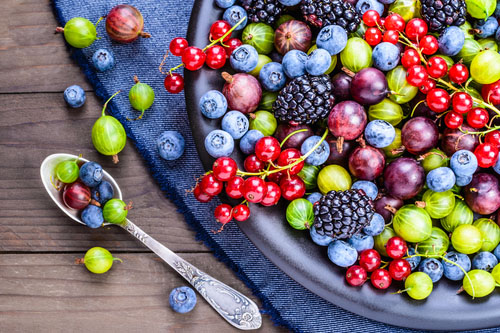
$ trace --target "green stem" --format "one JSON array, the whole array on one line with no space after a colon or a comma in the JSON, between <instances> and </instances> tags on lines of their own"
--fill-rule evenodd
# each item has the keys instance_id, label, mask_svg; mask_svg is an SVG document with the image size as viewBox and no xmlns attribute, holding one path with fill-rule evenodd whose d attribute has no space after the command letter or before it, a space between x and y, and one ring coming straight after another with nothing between
<instances>
[{"instance_id":1,"label":"green stem","mask_svg":"<svg viewBox=\"0 0 500 333\"><path fill-rule=\"evenodd\" d=\"M293 136L293 135L303 132L307 131L309 129L300 129L302 130L298 130L291 133L287 136L286 136L282 142L281 141L280 147L284 147L283 146L287 140Z\"/></svg>"},{"instance_id":2,"label":"green stem","mask_svg":"<svg viewBox=\"0 0 500 333\"><path fill-rule=\"evenodd\" d=\"M119 258L114 258L113 256L113 261L119 261L120 263L124 262Z\"/></svg>"},{"instance_id":3,"label":"green stem","mask_svg":"<svg viewBox=\"0 0 500 333\"><path fill-rule=\"evenodd\" d=\"M105 116L105 111L108 104L111 100L112 99L118 94L122 91L120 90L118 91L109 98L105 103L102 110L102 116Z\"/></svg>"}]
</instances>

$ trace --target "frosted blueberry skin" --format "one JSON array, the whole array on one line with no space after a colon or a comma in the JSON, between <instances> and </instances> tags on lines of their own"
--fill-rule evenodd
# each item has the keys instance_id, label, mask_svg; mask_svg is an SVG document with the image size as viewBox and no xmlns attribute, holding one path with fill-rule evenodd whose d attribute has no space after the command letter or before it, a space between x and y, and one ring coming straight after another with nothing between
<instances>
[{"instance_id":1,"label":"frosted blueberry skin","mask_svg":"<svg viewBox=\"0 0 500 333\"><path fill-rule=\"evenodd\" d=\"M493 252L493 253L497 258L500 262L500 243L495 249Z\"/></svg>"},{"instance_id":2,"label":"frosted blueberry skin","mask_svg":"<svg viewBox=\"0 0 500 333\"><path fill-rule=\"evenodd\" d=\"M314 226L309 229L311 238L314 243L320 246L327 246L333 241L332 237L325 235L319 235L316 231L315 227Z\"/></svg>"},{"instance_id":3,"label":"frosted blueberry skin","mask_svg":"<svg viewBox=\"0 0 500 333\"><path fill-rule=\"evenodd\" d=\"M332 60L329 52L323 49L316 49L309 55L307 60L305 64L306 71L310 74L316 76L324 74L329 68Z\"/></svg>"},{"instance_id":4,"label":"frosted blueberry skin","mask_svg":"<svg viewBox=\"0 0 500 333\"><path fill-rule=\"evenodd\" d=\"M113 198L114 194L114 190L111 184L103 179L100 184L95 187L91 189L91 194L92 198L101 204L101 206L105 204L108 201Z\"/></svg>"},{"instance_id":5,"label":"frosted blueberry skin","mask_svg":"<svg viewBox=\"0 0 500 333\"><path fill-rule=\"evenodd\" d=\"M442 263L444 271L444 276L448 279L454 281L458 281L463 279L465 275L463 271L456 265L446 261L442 258ZM449 251L445 256L445 258L459 265L467 272L471 269L471 260L467 255L453 251Z\"/></svg>"},{"instance_id":6,"label":"frosted blueberry skin","mask_svg":"<svg viewBox=\"0 0 500 333\"><path fill-rule=\"evenodd\" d=\"M222 120L221 125L222 130L227 132L235 139L239 139L243 137L247 132L249 128L249 122L247 117L242 113L238 111L230 111L224 116Z\"/></svg>"},{"instance_id":7,"label":"frosted blueberry skin","mask_svg":"<svg viewBox=\"0 0 500 333\"><path fill-rule=\"evenodd\" d=\"M366 141L372 146L376 148L384 148L390 145L394 140L396 136L396 132L394 128L391 124L386 121L377 119L369 122L366 127L364 132Z\"/></svg>"},{"instance_id":8,"label":"frosted blueberry skin","mask_svg":"<svg viewBox=\"0 0 500 333\"><path fill-rule=\"evenodd\" d=\"M98 71L103 72L107 71L111 69L115 66L115 61L114 54L110 51L106 49L97 49L99 50L95 51L92 57L92 61L94 66Z\"/></svg>"},{"instance_id":9,"label":"frosted blueberry skin","mask_svg":"<svg viewBox=\"0 0 500 333\"><path fill-rule=\"evenodd\" d=\"M375 183L368 181L362 180L358 180L352 184L351 189L355 189L362 190L366 196L368 196L371 200L375 200L378 194L378 189Z\"/></svg>"},{"instance_id":10,"label":"frosted blueberry skin","mask_svg":"<svg viewBox=\"0 0 500 333\"><path fill-rule=\"evenodd\" d=\"M422 261L418 267L418 271L425 273L430 277L433 283L435 283L440 280L443 275L443 266L440 261L434 258L427 258L423 260Z\"/></svg>"},{"instance_id":11,"label":"frosted blueberry skin","mask_svg":"<svg viewBox=\"0 0 500 333\"><path fill-rule=\"evenodd\" d=\"M426 183L429 189L435 192L442 192L452 189L456 182L456 176L450 168L446 167L440 167L435 169L434 169L429 172L426 177Z\"/></svg>"},{"instance_id":12,"label":"frosted blueberry skin","mask_svg":"<svg viewBox=\"0 0 500 333\"><path fill-rule=\"evenodd\" d=\"M225 9L230 7L234 5L236 1L237 0L215 0L216 5L221 8Z\"/></svg>"},{"instance_id":13,"label":"frosted blueberry skin","mask_svg":"<svg viewBox=\"0 0 500 333\"><path fill-rule=\"evenodd\" d=\"M221 117L226 113L228 105L227 101L224 95L220 91L216 90L211 90L202 95L199 102L199 108L202 114L206 117L210 119L217 119Z\"/></svg>"},{"instance_id":14,"label":"frosted blueberry skin","mask_svg":"<svg viewBox=\"0 0 500 333\"><path fill-rule=\"evenodd\" d=\"M372 56L373 62L374 67L375 67L382 71L388 71L393 69L399 64L400 56L400 52L399 48L395 45L387 42L383 42L375 46L373 50Z\"/></svg>"},{"instance_id":15,"label":"frosted blueberry skin","mask_svg":"<svg viewBox=\"0 0 500 333\"><path fill-rule=\"evenodd\" d=\"M438 43L440 52L445 55L453 56L459 53L463 46L465 41L465 36L462 30L455 26L451 26L446 28L443 32L438 39Z\"/></svg>"},{"instance_id":16,"label":"frosted blueberry skin","mask_svg":"<svg viewBox=\"0 0 500 333\"><path fill-rule=\"evenodd\" d=\"M104 222L103 214L101 208L91 204L86 207L82 212L81 216L82 220L88 227L93 228L99 228Z\"/></svg>"},{"instance_id":17,"label":"frosted blueberry skin","mask_svg":"<svg viewBox=\"0 0 500 333\"><path fill-rule=\"evenodd\" d=\"M185 140L179 132L175 131L165 131L158 137L157 142L157 148L160 155L163 159L168 160L175 160L182 156L184 152L185 148Z\"/></svg>"},{"instance_id":18,"label":"frosted blueberry skin","mask_svg":"<svg viewBox=\"0 0 500 333\"><path fill-rule=\"evenodd\" d=\"M456 176L456 185L460 187L466 186L470 184L472 182L473 176L471 175L467 175L465 176Z\"/></svg>"},{"instance_id":19,"label":"frosted blueberry skin","mask_svg":"<svg viewBox=\"0 0 500 333\"><path fill-rule=\"evenodd\" d=\"M68 106L72 108L78 108L84 105L84 104L86 100L86 95L84 89L77 85L73 85L65 89L64 94L64 99Z\"/></svg>"},{"instance_id":20,"label":"frosted blueberry skin","mask_svg":"<svg viewBox=\"0 0 500 333\"><path fill-rule=\"evenodd\" d=\"M499 26L497 19L494 17L490 16L485 20L477 20L474 24L474 28L480 31L477 35L480 38L487 38L494 35L497 30Z\"/></svg>"},{"instance_id":21,"label":"frosted blueberry skin","mask_svg":"<svg viewBox=\"0 0 500 333\"><path fill-rule=\"evenodd\" d=\"M316 166L324 164L327 160L330 154L330 148L327 142L323 141L319 146L319 147L315 149L313 153L306 158L305 162L312 165ZM301 147L301 154L304 155L308 153L322 138L319 136L311 136L304 141Z\"/></svg>"},{"instance_id":22,"label":"frosted blueberry skin","mask_svg":"<svg viewBox=\"0 0 500 333\"><path fill-rule=\"evenodd\" d=\"M294 6L300 3L303 0L278 0L279 2L285 6Z\"/></svg>"},{"instance_id":23,"label":"frosted blueberry skin","mask_svg":"<svg viewBox=\"0 0 500 333\"><path fill-rule=\"evenodd\" d=\"M472 269L477 269L484 270L490 272L492 271L494 267L498 264L498 260L497 258L493 253L489 252L479 252L473 257L472 262Z\"/></svg>"},{"instance_id":24,"label":"frosted blueberry skin","mask_svg":"<svg viewBox=\"0 0 500 333\"><path fill-rule=\"evenodd\" d=\"M470 151L466 150L459 150L453 154L450 160L450 167L453 171L457 177L464 176L472 176L477 169L478 168L478 164L476 156Z\"/></svg>"},{"instance_id":25,"label":"frosted blueberry skin","mask_svg":"<svg viewBox=\"0 0 500 333\"><path fill-rule=\"evenodd\" d=\"M418 256L414 257L404 259L410 264L412 273L418 267L422 259L422 257ZM411 247L409 247L408 250L408 256L411 256L416 254L415 249Z\"/></svg>"},{"instance_id":26,"label":"frosted blueberry skin","mask_svg":"<svg viewBox=\"0 0 500 333\"><path fill-rule=\"evenodd\" d=\"M253 70L257 67L258 61L258 53L254 47L247 44L245 44L240 46L234 50L230 57L230 62L231 66L235 71L247 73Z\"/></svg>"},{"instance_id":27,"label":"frosted blueberry skin","mask_svg":"<svg viewBox=\"0 0 500 333\"><path fill-rule=\"evenodd\" d=\"M313 205L321 199L322 195L320 192L314 192L309 195L308 195L306 199L312 203Z\"/></svg>"},{"instance_id":28,"label":"frosted blueberry skin","mask_svg":"<svg viewBox=\"0 0 500 333\"><path fill-rule=\"evenodd\" d=\"M236 5L234 5L226 9L223 15L223 20L226 21L232 26L236 25L239 21L245 17L246 18L239 26L235 28L235 31L242 30L247 25L248 21L247 14L244 8L240 6Z\"/></svg>"},{"instance_id":29,"label":"frosted blueberry skin","mask_svg":"<svg viewBox=\"0 0 500 333\"><path fill-rule=\"evenodd\" d=\"M102 181L103 175L103 171L102 166L95 162L86 162L80 167L79 174L80 179L86 186L90 187L94 187L98 185Z\"/></svg>"},{"instance_id":30,"label":"frosted blueberry skin","mask_svg":"<svg viewBox=\"0 0 500 333\"><path fill-rule=\"evenodd\" d=\"M169 296L169 303L172 309L176 312L181 313L185 313L189 312L194 309L197 301L196 295L193 289L184 286L173 289Z\"/></svg>"},{"instance_id":31,"label":"frosted blueberry skin","mask_svg":"<svg viewBox=\"0 0 500 333\"><path fill-rule=\"evenodd\" d=\"M374 10L378 12L380 16L382 16L385 8L384 9L384 4L381 3L375 0L359 0L356 4L355 9L356 7L356 10L359 14L361 17L366 11L370 10Z\"/></svg>"},{"instance_id":32,"label":"frosted blueberry skin","mask_svg":"<svg viewBox=\"0 0 500 333\"><path fill-rule=\"evenodd\" d=\"M358 253L360 253L365 250L370 249L372 249L374 245L374 240L372 236L370 236L360 233L353 235L352 237L348 239L348 243L355 248Z\"/></svg>"},{"instance_id":33,"label":"frosted blueberry skin","mask_svg":"<svg viewBox=\"0 0 500 333\"><path fill-rule=\"evenodd\" d=\"M345 47L347 43L348 38L347 33L345 29L338 25L328 25L321 29L316 40L317 47L321 49L325 49L332 56L340 53Z\"/></svg>"},{"instance_id":34,"label":"frosted blueberry skin","mask_svg":"<svg viewBox=\"0 0 500 333\"><path fill-rule=\"evenodd\" d=\"M284 72L282 64L275 62L271 62L264 65L259 73L259 80L265 90L273 92L281 90L285 86L286 82L286 76Z\"/></svg>"},{"instance_id":35,"label":"frosted blueberry skin","mask_svg":"<svg viewBox=\"0 0 500 333\"><path fill-rule=\"evenodd\" d=\"M217 158L231 155L234 149L234 140L229 133L222 130L214 130L209 133L205 139L205 147L207 151L212 157Z\"/></svg>"},{"instance_id":36,"label":"frosted blueberry skin","mask_svg":"<svg viewBox=\"0 0 500 333\"><path fill-rule=\"evenodd\" d=\"M355 264L358 256L358 253L355 248L346 242L341 240L335 240L328 245L328 256L331 261L338 266L343 267L347 267L351 266Z\"/></svg>"},{"instance_id":37,"label":"frosted blueberry skin","mask_svg":"<svg viewBox=\"0 0 500 333\"><path fill-rule=\"evenodd\" d=\"M308 57L306 53L302 51L298 50L291 50L285 54L282 60L283 71L288 77L292 79L306 74L305 64Z\"/></svg>"},{"instance_id":38,"label":"frosted blueberry skin","mask_svg":"<svg viewBox=\"0 0 500 333\"><path fill-rule=\"evenodd\" d=\"M364 228L363 227L363 232L367 235L372 236L376 236L380 234L381 234L385 227L385 221L381 214L375 213L374 213L372 218L369 224Z\"/></svg>"},{"instance_id":39,"label":"frosted blueberry skin","mask_svg":"<svg viewBox=\"0 0 500 333\"><path fill-rule=\"evenodd\" d=\"M255 145L258 140L264 136L260 131L256 130L249 130L241 139L239 145L241 151L247 155L253 154L255 151Z\"/></svg>"}]
</instances>

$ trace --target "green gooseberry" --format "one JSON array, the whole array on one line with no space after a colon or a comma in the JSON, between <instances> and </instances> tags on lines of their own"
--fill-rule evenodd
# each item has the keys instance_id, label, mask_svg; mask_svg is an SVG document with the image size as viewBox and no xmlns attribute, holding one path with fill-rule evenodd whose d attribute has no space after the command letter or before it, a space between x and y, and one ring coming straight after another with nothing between
<instances>
[{"instance_id":1,"label":"green gooseberry","mask_svg":"<svg viewBox=\"0 0 500 333\"><path fill-rule=\"evenodd\" d=\"M251 71L247 73L249 74L257 78L258 78L260 72L263 66L268 63L272 62L272 59L266 55L262 54L259 54L258 57L258 61L257 66Z\"/></svg>"},{"instance_id":2,"label":"green gooseberry","mask_svg":"<svg viewBox=\"0 0 500 333\"><path fill-rule=\"evenodd\" d=\"M150 108L153 103L155 98L155 94L153 89L147 84L140 82L137 76L134 76L135 85L130 89L129 94L129 100L133 108L141 112L140 116L132 120L137 120L142 118L145 111Z\"/></svg>"},{"instance_id":3,"label":"green gooseberry","mask_svg":"<svg viewBox=\"0 0 500 333\"><path fill-rule=\"evenodd\" d=\"M465 0L467 11L471 16L477 19L485 19L492 15L496 8L496 0Z\"/></svg>"},{"instance_id":4,"label":"green gooseberry","mask_svg":"<svg viewBox=\"0 0 500 333\"><path fill-rule=\"evenodd\" d=\"M445 217L440 220L442 226L445 230L449 232L453 232L455 228L460 225L471 224L473 223L473 212L464 201L460 199L456 199L455 204L451 212Z\"/></svg>"},{"instance_id":5,"label":"green gooseberry","mask_svg":"<svg viewBox=\"0 0 500 333\"><path fill-rule=\"evenodd\" d=\"M395 138L392 143L388 146L381 149L383 150L385 155L390 159L392 159L400 156L403 155L404 151L405 150L399 149L403 146L401 136L401 129L397 128L395 128L395 134L396 132Z\"/></svg>"},{"instance_id":6,"label":"green gooseberry","mask_svg":"<svg viewBox=\"0 0 500 333\"><path fill-rule=\"evenodd\" d=\"M345 47L340 54L340 58L342 65L346 67L353 72L358 73L361 69L371 67L372 63L372 49L370 45L363 39L358 37L349 38Z\"/></svg>"},{"instance_id":7,"label":"green gooseberry","mask_svg":"<svg viewBox=\"0 0 500 333\"><path fill-rule=\"evenodd\" d=\"M386 98L379 103L369 106L368 113L368 117L370 121L378 119L383 120L388 122L394 126L398 125L404 117L403 110L401 106L387 98Z\"/></svg>"},{"instance_id":8,"label":"green gooseberry","mask_svg":"<svg viewBox=\"0 0 500 333\"><path fill-rule=\"evenodd\" d=\"M277 121L273 114L267 111L263 110L258 111L250 114L249 129L254 130L252 129L259 130L265 136L272 136L276 130L277 126Z\"/></svg>"},{"instance_id":9,"label":"green gooseberry","mask_svg":"<svg viewBox=\"0 0 500 333\"><path fill-rule=\"evenodd\" d=\"M437 219L443 218L449 215L452 211L455 205L455 197L454 193L449 190L442 192L435 192L429 189L424 194L422 199L423 207L432 218Z\"/></svg>"},{"instance_id":10,"label":"green gooseberry","mask_svg":"<svg viewBox=\"0 0 500 333\"><path fill-rule=\"evenodd\" d=\"M415 17L419 17L420 9L421 5L419 0L397 0L389 6L389 12L397 13L397 14L401 15L406 22L410 20Z\"/></svg>"},{"instance_id":11,"label":"green gooseberry","mask_svg":"<svg viewBox=\"0 0 500 333\"><path fill-rule=\"evenodd\" d=\"M497 264L493 269L491 273L495 280L497 284L500 284L500 264Z\"/></svg>"},{"instance_id":12,"label":"green gooseberry","mask_svg":"<svg viewBox=\"0 0 500 333\"><path fill-rule=\"evenodd\" d=\"M98 39L95 25L87 19L80 17L76 17L71 19L65 24L64 28L57 28L55 32L63 32L66 41L72 46L76 48L85 48L89 46L97 39ZM95 24L100 22L102 18Z\"/></svg>"},{"instance_id":13,"label":"green gooseberry","mask_svg":"<svg viewBox=\"0 0 500 333\"><path fill-rule=\"evenodd\" d=\"M449 246L450 241L448 236L441 228L437 227L432 227L431 236L427 239L419 243L417 247L417 253L422 254L428 255L430 257L435 257L442 256L447 250Z\"/></svg>"},{"instance_id":14,"label":"green gooseberry","mask_svg":"<svg viewBox=\"0 0 500 333\"><path fill-rule=\"evenodd\" d=\"M413 204L409 204L400 208L395 214L393 218L393 223L394 231L401 237L408 242L416 243L421 242L429 238L432 232L432 222L430 216L424 209Z\"/></svg>"},{"instance_id":15,"label":"green gooseberry","mask_svg":"<svg viewBox=\"0 0 500 333\"><path fill-rule=\"evenodd\" d=\"M469 22L466 21L463 25L459 26L459 27L462 31L464 33L465 39L474 39L475 37L472 26Z\"/></svg>"},{"instance_id":16,"label":"green gooseberry","mask_svg":"<svg viewBox=\"0 0 500 333\"><path fill-rule=\"evenodd\" d=\"M472 254L480 250L482 246L482 235L480 230L475 226L467 224L463 224L456 227L452 234L451 240L453 248L457 251L464 254Z\"/></svg>"},{"instance_id":17,"label":"green gooseberry","mask_svg":"<svg viewBox=\"0 0 500 333\"><path fill-rule=\"evenodd\" d=\"M498 52L498 45L495 39L491 37L488 38L480 39L478 41L481 46L483 50L492 50L496 52Z\"/></svg>"},{"instance_id":18,"label":"green gooseberry","mask_svg":"<svg viewBox=\"0 0 500 333\"><path fill-rule=\"evenodd\" d=\"M346 169L341 166L337 165L328 165L323 168L319 173L317 179L317 184L320 191L323 195L331 191L342 191L350 189L352 184L352 180L350 175Z\"/></svg>"},{"instance_id":19,"label":"green gooseberry","mask_svg":"<svg viewBox=\"0 0 500 333\"><path fill-rule=\"evenodd\" d=\"M465 39L464 45L461 50L455 57L456 60L462 59L463 63L468 66L469 66L474 58L482 49L481 45L476 40L472 39Z\"/></svg>"},{"instance_id":20,"label":"green gooseberry","mask_svg":"<svg viewBox=\"0 0 500 333\"><path fill-rule=\"evenodd\" d=\"M92 130L92 142L97 151L103 155L112 156L115 164L119 161L117 154L122 151L126 143L126 134L123 125L115 118L111 116L105 115L105 112L107 105L111 99L115 97L120 91L118 91L107 100L103 107L101 116L94 124Z\"/></svg>"},{"instance_id":21,"label":"green gooseberry","mask_svg":"<svg viewBox=\"0 0 500 333\"><path fill-rule=\"evenodd\" d=\"M87 269L91 272L95 274L102 274L108 271L113 265L113 261L117 260L121 262L121 259L113 257L111 253L108 250L101 247L93 247L87 251L83 259L77 261L79 262L83 261Z\"/></svg>"},{"instance_id":22,"label":"green gooseberry","mask_svg":"<svg viewBox=\"0 0 500 333\"><path fill-rule=\"evenodd\" d=\"M491 273L484 270L475 269L468 272L468 273L463 279L463 288L468 294L474 298L477 297L484 297L492 293L496 285L495 280Z\"/></svg>"},{"instance_id":23,"label":"green gooseberry","mask_svg":"<svg viewBox=\"0 0 500 333\"><path fill-rule=\"evenodd\" d=\"M437 54L436 56L441 58L446 61L448 68L452 68L450 67L453 66L455 62L454 61L450 56L443 55L441 54Z\"/></svg>"},{"instance_id":24,"label":"green gooseberry","mask_svg":"<svg viewBox=\"0 0 500 333\"><path fill-rule=\"evenodd\" d=\"M349 35L348 37L351 38L355 37L364 38L366 31L369 27L361 20L361 21L357 30Z\"/></svg>"},{"instance_id":25,"label":"green gooseberry","mask_svg":"<svg viewBox=\"0 0 500 333\"><path fill-rule=\"evenodd\" d=\"M427 173L432 170L440 167L444 167L448 166L449 160L448 156L441 150L436 148L435 148L433 149L432 149L428 152L420 156L420 159L424 158L421 162L422 167L423 167L425 172Z\"/></svg>"},{"instance_id":26,"label":"green gooseberry","mask_svg":"<svg viewBox=\"0 0 500 333\"><path fill-rule=\"evenodd\" d=\"M300 198L292 201L288 206L286 210L286 218L288 222L294 229L301 230L309 229L313 225L314 219L313 206L311 202L306 199Z\"/></svg>"},{"instance_id":27,"label":"green gooseberry","mask_svg":"<svg viewBox=\"0 0 500 333\"><path fill-rule=\"evenodd\" d=\"M483 99L481 95L477 89L471 86L476 83L473 80L472 82L467 88L461 89L466 92L474 98L483 101ZM483 107L482 105L478 103L473 100L473 107Z\"/></svg>"},{"instance_id":28,"label":"green gooseberry","mask_svg":"<svg viewBox=\"0 0 500 333\"><path fill-rule=\"evenodd\" d=\"M110 223L116 224L120 224L124 222L127 216L128 212L131 208L131 205L128 205L123 201L119 199L112 199L107 201L103 209L103 214L104 220Z\"/></svg>"},{"instance_id":29,"label":"green gooseberry","mask_svg":"<svg viewBox=\"0 0 500 333\"><path fill-rule=\"evenodd\" d=\"M262 96L258 109L271 112L273 108L273 105L276 100L278 96L279 92L276 92L264 91L262 95Z\"/></svg>"},{"instance_id":30,"label":"green gooseberry","mask_svg":"<svg viewBox=\"0 0 500 333\"><path fill-rule=\"evenodd\" d=\"M295 19L293 16L286 14L281 16L280 16L276 22L275 22L274 26L276 29L282 24Z\"/></svg>"},{"instance_id":31,"label":"green gooseberry","mask_svg":"<svg viewBox=\"0 0 500 333\"><path fill-rule=\"evenodd\" d=\"M490 252L496 248L500 242L500 228L493 220L486 218L481 218L476 220L472 225L478 228L481 233L482 237L482 245L480 250Z\"/></svg>"},{"instance_id":32,"label":"green gooseberry","mask_svg":"<svg viewBox=\"0 0 500 333\"><path fill-rule=\"evenodd\" d=\"M418 92L418 88L413 86L409 84L406 80L407 71L401 66L397 66L397 67L388 72L386 76L388 84L389 89L391 92L389 98L393 101L399 104L404 104L409 102L416 96Z\"/></svg>"},{"instance_id":33,"label":"green gooseberry","mask_svg":"<svg viewBox=\"0 0 500 333\"><path fill-rule=\"evenodd\" d=\"M329 74L333 72L335 70L337 63L338 60L337 55L333 55L332 57L331 55L331 62L330 66L326 72L324 74L328 75ZM307 52L307 54L310 55L313 51L317 49L317 45L315 43Z\"/></svg>"},{"instance_id":34,"label":"green gooseberry","mask_svg":"<svg viewBox=\"0 0 500 333\"><path fill-rule=\"evenodd\" d=\"M58 163L55 169L55 177L60 181L67 184L75 182L78 179L79 175L79 168L77 162L77 160L68 160Z\"/></svg>"},{"instance_id":35,"label":"green gooseberry","mask_svg":"<svg viewBox=\"0 0 500 333\"><path fill-rule=\"evenodd\" d=\"M259 54L267 54L271 52L274 48L274 44L275 34L274 29L270 26L264 23L249 23L244 29L242 33L241 40L243 44L247 44L253 46Z\"/></svg>"},{"instance_id":36,"label":"green gooseberry","mask_svg":"<svg viewBox=\"0 0 500 333\"><path fill-rule=\"evenodd\" d=\"M490 84L495 82L500 79L500 55L498 52L491 50L483 50L478 54L474 57L470 65L470 74L473 79L477 82L481 84Z\"/></svg>"},{"instance_id":37,"label":"green gooseberry","mask_svg":"<svg viewBox=\"0 0 500 333\"><path fill-rule=\"evenodd\" d=\"M405 290L410 297L416 300L422 300L428 297L431 293L433 289L433 285L432 280L428 275L422 272L414 272L407 277L405 281Z\"/></svg>"},{"instance_id":38,"label":"green gooseberry","mask_svg":"<svg viewBox=\"0 0 500 333\"><path fill-rule=\"evenodd\" d=\"M388 255L386 251L386 247L385 247L389 239L395 236L397 236L393 229L387 226L386 226L380 235L374 236L374 248L382 255L386 257L388 257Z\"/></svg>"},{"instance_id":39,"label":"green gooseberry","mask_svg":"<svg viewBox=\"0 0 500 333\"><path fill-rule=\"evenodd\" d=\"M317 187L317 181L318 175L320 171L320 167L307 164L305 164L300 172L297 174L303 181L307 190L309 190L313 189Z\"/></svg>"}]
</instances>

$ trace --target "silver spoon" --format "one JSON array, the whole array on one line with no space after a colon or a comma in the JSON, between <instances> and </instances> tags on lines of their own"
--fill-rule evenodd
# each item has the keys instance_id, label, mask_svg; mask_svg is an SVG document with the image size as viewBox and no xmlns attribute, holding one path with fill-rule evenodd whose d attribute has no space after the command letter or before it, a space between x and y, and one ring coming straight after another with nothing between
<instances>
[{"instance_id":1,"label":"silver spoon","mask_svg":"<svg viewBox=\"0 0 500 333\"><path fill-rule=\"evenodd\" d=\"M126 218L125 224L118 225L135 237L155 253L188 281L223 318L236 328L243 330L251 330L260 328L262 321L261 315L257 306L254 302L242 294L200 270L180 257L163 245L151 237ZM76 159L79 157L69 154L59 153L48 156L42 163L40 170L42 181L48 193L57 206L71 218L77 222L83 224L78 211L69 208L65 206L61 199L60 192L51 184L51 179L56 179L54 174L57 163L66 160ZM114 197L122 200L122 194L118 185L108 172L103 171L103 179L109 182L114 187ZM80 158L81 161L87 162L88 160ZM108 222L103 225L109 225Z\"/></svg>"}]
</instances>

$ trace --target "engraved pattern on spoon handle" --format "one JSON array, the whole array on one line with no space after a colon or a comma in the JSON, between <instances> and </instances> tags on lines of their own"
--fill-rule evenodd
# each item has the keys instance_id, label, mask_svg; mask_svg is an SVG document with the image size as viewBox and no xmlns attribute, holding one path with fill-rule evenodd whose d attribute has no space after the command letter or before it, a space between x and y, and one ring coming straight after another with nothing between
<instances>
[{"instance_id":1,"label":"engraved pattern on spoon handle","mask_svg":"<svg viewBox=\"0 0 500 333\"><path fill-rule=\"evenodd\" d=\"M256 304L244 295L200 270L151 237L130 221L126 219L126 223L121 226L149 248L173 268L191 284L219 314L233 326L242 330L250 330L260 328L262 321L262 317Z\"/></svg>"}]
</instances>

